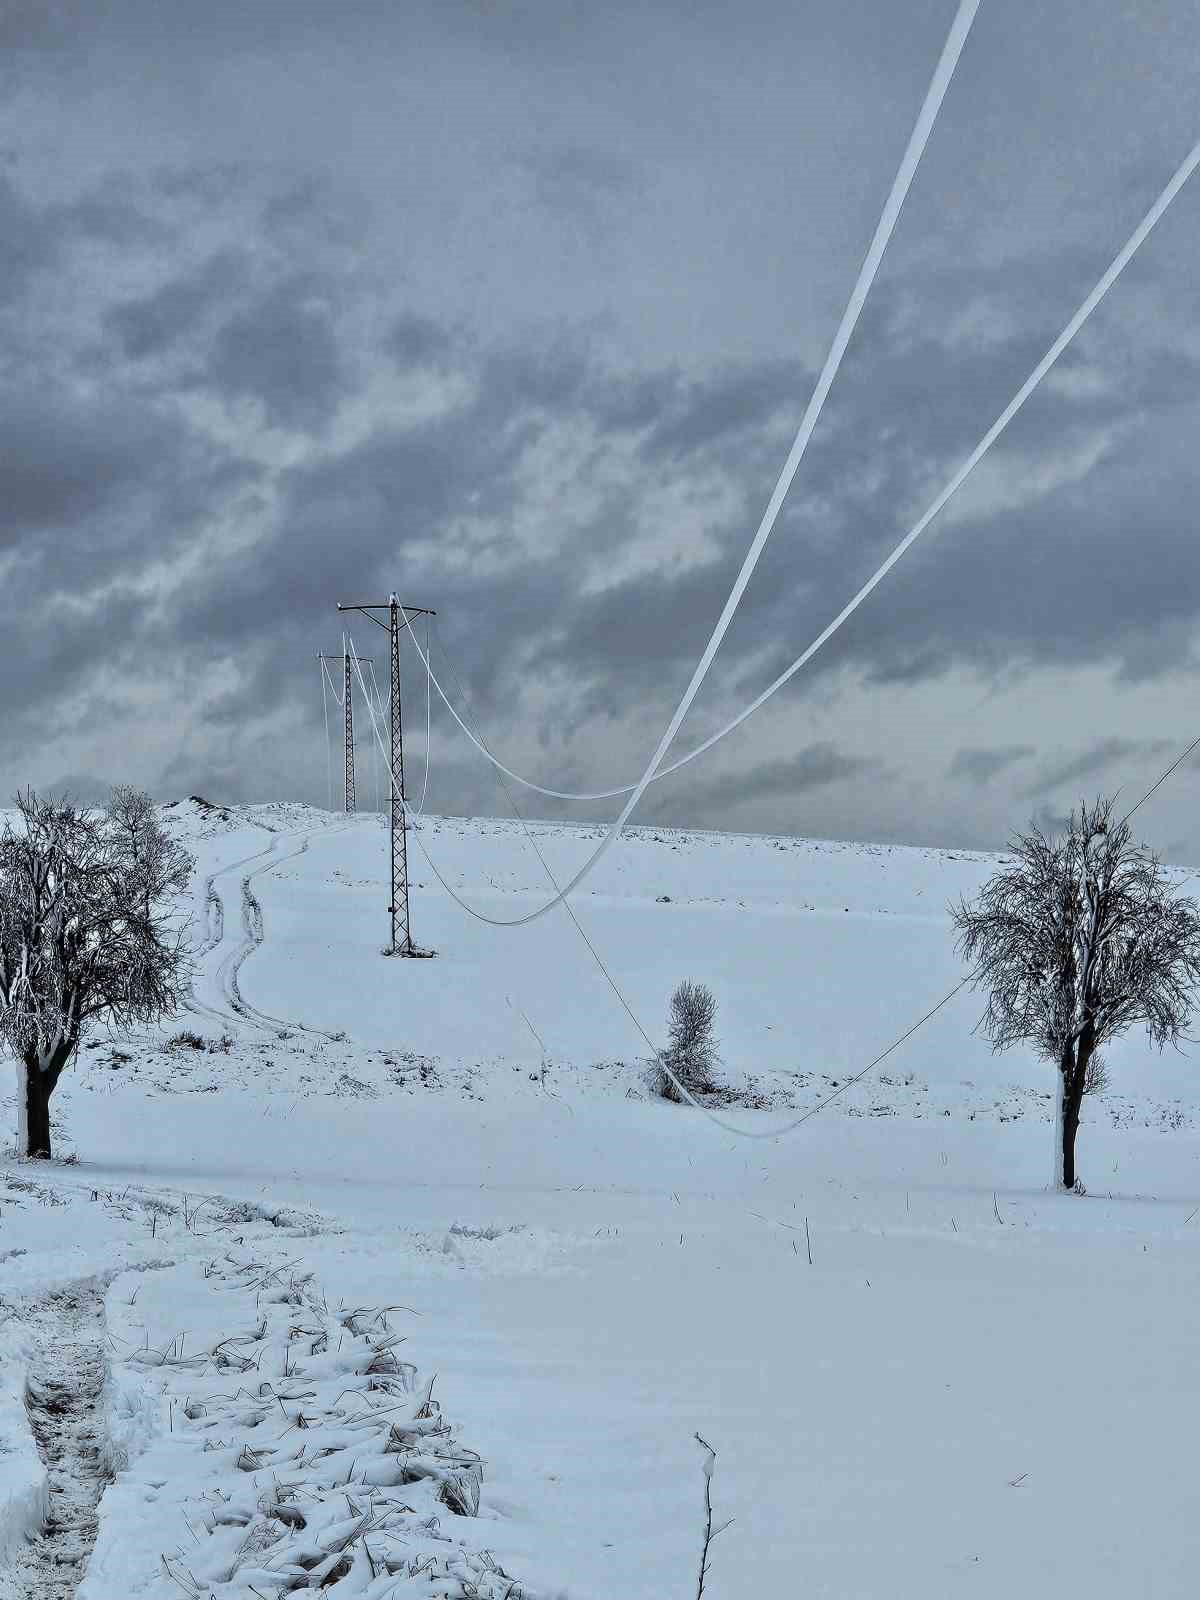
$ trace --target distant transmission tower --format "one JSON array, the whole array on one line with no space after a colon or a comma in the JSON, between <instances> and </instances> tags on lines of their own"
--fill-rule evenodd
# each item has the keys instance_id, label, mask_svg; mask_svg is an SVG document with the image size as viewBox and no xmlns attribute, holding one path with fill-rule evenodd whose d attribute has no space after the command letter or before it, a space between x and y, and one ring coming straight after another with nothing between
<instances>
[{"instance_id":1,"label":"distant transmission tower","mask_svg":"<svg viewBox=\"0 0 1200 1600\"><path fill-rule=\"evenodd\" d=\"M353 715L353 699L350 656L347 648L343 653L344 665L344 746L345 766L344 789L344 809L347 814L355 813L355 769Z\"/></svg>"},{"instance_id":2,"label":"distant transmission tower","mask_svg":"<svg viewBox=\"0 0 1200 1600\"><path fill-rule=\"evenodd\" d=\"M319 652L318 659L324 662L338 661L343 665L344 759L344 812L350 815L356 811L355 790L355 768L352 677L352 657L346 648L341 656L330 656ZM370 657L359 657L363 662L370 662Z\"/></svg>"},{"instance_id":3,"label":"distant transmission tower","mask_svg":"<svg viewBox=\"0 0 1200 1600\"><path fill-rule=\"evenodd\" d=\"M399 659L401 629L406 626L405 617L422 615L433 616L437 613L426 608L401 605L394 592L385 603L347 605L338 603L338 612L358 611L389 632L390 652L390 790L389 823L391 870L391 897L389 908L391 938L389 954L410 957L424 954L414 943L411 934L407 856L407 818L405 804L401 691ZM377 616L377 612L387 613L386 622Z\"/></svg>"}]
</instances>

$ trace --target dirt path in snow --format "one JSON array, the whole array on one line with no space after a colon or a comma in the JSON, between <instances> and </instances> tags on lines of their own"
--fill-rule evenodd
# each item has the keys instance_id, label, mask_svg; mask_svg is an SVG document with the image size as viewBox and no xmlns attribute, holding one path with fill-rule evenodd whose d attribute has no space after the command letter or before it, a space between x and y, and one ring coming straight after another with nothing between
<instances>
[{"instance_id":1,"label":"dirt path in snow","mask_svg":"<svg viewBox=\"0 0 1200 1600\"><path fill-rule=\"evenodd\" d=\"M106 1484L99 1459L99 1418L97 1406L105 1371L102 1287L93 1282L70 1286L39 1303L30 1320L40 1333L38 1354L28 1373L27 1406L33 1435L48 1470L50 1486L50 1518L43 1535L19 1553L12 1565L0 1575L0 1600L73 1600L97 1535L96 1507Z\"/></svg>"}]
</instances>

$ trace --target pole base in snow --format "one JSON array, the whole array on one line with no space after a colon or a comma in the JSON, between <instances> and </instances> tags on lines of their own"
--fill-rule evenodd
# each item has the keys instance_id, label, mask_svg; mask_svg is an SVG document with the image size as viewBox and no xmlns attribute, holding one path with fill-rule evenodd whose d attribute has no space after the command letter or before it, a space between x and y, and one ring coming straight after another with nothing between
<instances>
[{"instance_id":1,"label":"pole base in snow","mask_svg":"<svg viewBox=\"0 0 1200 1600\"><path fill-rule=\"evenodd\" d=\"M410 942L409 945L386 947L380 953L386 957L393 958L429 959L438 955L435 950L420 947Z\"/></svg>"}]
</instances>

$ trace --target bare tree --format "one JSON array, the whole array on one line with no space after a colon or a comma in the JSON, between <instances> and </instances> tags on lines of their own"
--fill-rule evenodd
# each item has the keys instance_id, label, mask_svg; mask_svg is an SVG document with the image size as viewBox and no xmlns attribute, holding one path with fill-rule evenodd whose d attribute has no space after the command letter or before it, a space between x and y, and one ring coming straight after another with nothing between
<instances>
[{"instance_id":1,"label":"bare tree","mask_svg":"<svg viewBox=\"0 0 1200 1600\"><path fill-rule=\"evenodd\" d=\"M149 795L129 785L113 786L107 809L107 817L113 831L120 836L129 866L130 892L137 895L148 918L155 899L183 892L188 884L193 863L189 854L160 824L154 803Z\"/></svg>"},{"instance_id":2,"label":"bare tree","mask_svg":"<svg viewBox=\"0 0 1200 1600\"><path fill-rule=\"evenodd\" d=\"M711 1074L720 1060L714 1032L717 1002L707 986L684 979L671 996L668 1025L669 1045L660 1055L660 1066L668 1069L693 1094L711 1090ZM665 1070L662 1074L662 1092L669 1100L682 1101L684 1097Z\"/></svg>"},{"instance_id":3,"label":"bare tree","mask_svg":"<svg viewBox=\"0 0 1200 1600\"><path fill-rule=\"evenodd\" d=\"M70 1057L90 1028L101 1022L123 1026L154 1020L175 1010L187 972L187 945L172 903L187 882L192 860L162 829L145 797L118 790L110 813L83 811L68 801L45 800L30 791L17 797L18 827L7 821L0 839L0 1034L16 1057L18 1085L18 1148L23 1155L50 1157L49 1100Z\"/></svg>"},{"instance_id":4,"label":"bare tree","mask_svg":"<svg viewBox=\"0 0 1200 1600\"><path fill-rule=\"evenodd\" d=\"M1036 826L1011 841L1012 861L992 876L975 902L952 906L960 954L975 967L974 986L988 989L988 1004L980 1025L997 1052L1026 1041L1057 1066L1058 1091L1055 1142L1055 1182L1068 1189L1076 1187L1075 1144L1084 1093L1102 1088L1105 1078L1096 1053L1107 1042L1141 1022L1154 1046L1176 1045L1186 1029L1200 972L1200 914L1195 901L1174 893L1156 855L1133 841L1128 821L1114 822L1112 800L1100 799L1072 814L1065 834L1052 838Z\"/></svg>"}]
</instances>

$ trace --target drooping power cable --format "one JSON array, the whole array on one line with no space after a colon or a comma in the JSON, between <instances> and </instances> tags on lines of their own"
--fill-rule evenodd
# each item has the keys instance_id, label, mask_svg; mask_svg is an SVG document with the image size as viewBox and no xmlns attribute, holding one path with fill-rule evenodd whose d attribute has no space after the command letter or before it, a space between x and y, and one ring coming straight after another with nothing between
<instances>
[{"instance_id":1,"label":"drooping power cable","mask_svg":"<svg viewBox=\"0 0 1200 1600\"><path fill-rule=\"evenodd\" d=\"M641 792L647 784L665 778L701 756L743 724L796 675L851 616L920 537L993 446L1108 293L1200 162L1200 142L1196 143L1133 234L1007 406L925 512L849 602L803 652L736 716L683 757L657 770L639 784L586 793L561 791L537 784L500 762L472 733L449 700L436 676L431 680L455 722L482 753L507 776L531 790L551 798L569 801L598 801Z\"/></svg>"},{"instance_id":2,"label":"drooping power cable","mask_svg":"<svg viewBox=\"0 0 1200 1600\"><path fill-rule=\"evenodd\" d=\"M768 698L780 688L816 651L837 630L859 604L876 586L929 524L994 443L1100 302L1200 161L1200 143L1188 156L1128 243L1064 331L1052 346L1027 382L923 518L894 551L891 556L814 644L726 729L715 735L675 766L682 765L710 747L748 717ZM617 998L650 1048L657 1055L657 1051L605 966L565 898L588 871L596 864L600 857L615 839L647 784L652 781L686 711L689 708L726 630L777 515L780 505L802 456L807 436L802 445L798 436L797 444L801 445L797 454L796 446L793 447L794 465L789 455L790 474L785 466L786 483L783 483L782 494L779 494L779 484L776 491L779 496L777 504L773 494L774 515L768 507L769 524L766 516L712 638L694 674L692 682L661 743L650 767L632 791L633 798L624 809L607 836L580 872L563 889L558 889L550 869L543 860L540 850L537 850L552 884L556 887L556 897L539 911L514 919L499 919L486 917L469 907L450 887L438 869L420 837L420 828L416 825L416 817L401 795L406 813L414 820L414 832L416 833L420 847L436 878L458 904L479 920L502 926L514 926L533 921L538 916L545 914L554 905L562 902ZM837 1098L836 1094L779 1129L755 1132L737 1128L717 1117L706 1107L699 1105L682 1084L677 1086L705 1115L728 1131L744 1137L778 1137L814 1115L831 1100ZM937 1012L971 980L966 977L903 1035L890 1046L887 1051L848 1081L847 1084L839 1087L839 1094L852 1083L857 1082ZM1190 750L1200 745L1200 738L1179 759L1160 779L1155 789L1180 765ZM478 746L498 768L499 764L479 739L464 728ZM432 674L428 650L421 656L427 672L427 693ZM365 682L363 680L361 666L355 657L356 668L365 693ZM459 722L439 683L439 693ZM372 721L377 739L380 737L375 717L372 709ZM410 624L409 630L419 654L421 653ZM1152 788L1138 805L1154 792ZM526 828L526 834L533 843L529 830ZM835 373L837 362L832 365ZM818 415L820 405L816 407ZM824 395L820 396L823 404Z\"/></svg>"},{"instance_id":3,"label":"drooping power cable","mask_svg":"<svg viewBox=\"0 0 1200 1600\"><path fill-rule=\"evenodd\" d=\"M533 922L564 901L601 860L619 836L648 784L652 781L704 681L756 567L805 452L860 315L905 201L981 0L961 1L866 257L794 441L749 550L693 675L646 769L599 845L574 875L547 903L517 918L483 918L498 925L518 926Z\"/></svg>"},{"instance_id":4,"label":"drooping power cable","mask_svg":"<svg viewBox=\"0 0 1200 1600\"><path fill-rule=\"evenodd\" d=\"M339 710L344 709L345 701L345 694L344 687L339 691L338 687L329 672L327 663L324 657L321 657L322 668L329 690L333 697L335 703Z\"/></svg>"},{"instance_id":5,"label":"drooping power cable","mask_svg":"<svg viewBox=\"0 0 1200 1600\"><path fill-rule=\"evenodd\" d=\"M375 794L375 808L377 813L382 810L381 799L381 776L380 771L381 761L379 748L374 746ZM382 693L378 683L373 660L369 663L372 688L371 692L375 695L375 704L381 718L384 714Z\"/></svg>"},{"instance_id":6,"label":"drooping power cable","mask_svg":"<svg viewBox=\"0 0 1200 1600\"><path fill-rule=\"evenodd\" d=\"M431 618L426 616L426 629L425 650L422 659L425 666L426 700L426 720L424 754L424 771L420 798L415 809L415 814L419 816L424 814L429 785L431 754L431 728L432 680L429 665L431 658ZM405 619L411 635L411 626L406 615Z\"/></svg>"},{"instance_id":7,"label":"drooping power cable","mask_svg":"<svg viewBox=\"0 0 1200 1600\"><path fill-rule=\"evenodd\" d=\"M1187 759L1200 745L1200 735L1187 746L1187 748L1176 759L1160 776L1125 815L1121 820L1122 824L1128 820L1161 786Z\"/></svg>"},{"instance_id":8,"label":"drooping power cable","mask_svg":"<svg viewBox=\"0 0 1200 1600\"><path fill-rule=\"evenodd\" d=\"M320 662L322 673L322 688L325 734L325 748L327 767L328 797L328 808L331 813L333 809L333 789L331 743L326 678L325 666L323 658Z\"/></svg>"},{"instance_id":9,"label":"drooping power cable","mask_svg":"<svg viewBox=\"0 0 1200 1600\"><path fill-rule=\"evenodd\" d=\"M739 1128L700 1102L676 1076L641 1022L567 900L562 904L602 976L645 1044L681 1095L710 1121L724 1131L751 1140L783 1137L820 1113L866 1077L911 1038L974 980L975 972L967 974L865 1066L841 1082L836 1089L802 1113L775 1128L759 1130ZM557 889L557 880L502 776L500 781L511 808L551 885ZM421 835L422 830L414 816L414 834L428 866L449 897L474 916L478 915L459 897L435 863ZM1125 816L1124 821L1145 803L1200 745L1199 736L1165 770ZM447 662L465 703L470 703L464 686L447 655ZM381 738L374 718L376 737Z\"/></svg>"},{"instance_id":10,"label":"drooping power cable","mask_svg":"<svg viewBox=\"0 0 1200 1600\"><path fill-rule=\"evenodd\" d=\"M835 1091L796 1117L775 1128L754 1130L738 1127L698 1100L674 1072L645 1028L581 923L572 905L564 898L561 903L600 973L650 1053L683 1098L716 1126L737 1137L758 1140L784 1136L815 1116L884 1061L955 997L970 982L971 974L965 977L927 1012L891 1043L865 1067L839 1085ZM494 921L480 916L455 891L434 860L424 840L420 821L400 796L425 862L443 889L455 903L479 920ZM528 825L501 776L500 781L527 841L536 855L550 883L561 896L555 876ZM372 727L382 749L382 736L372 707ZM361 677L361 670L351 642L351 657Z\"/></svg>"}]
</instances>

